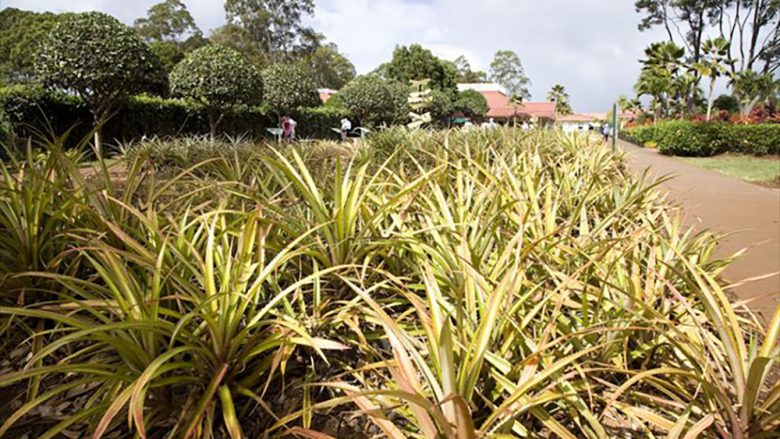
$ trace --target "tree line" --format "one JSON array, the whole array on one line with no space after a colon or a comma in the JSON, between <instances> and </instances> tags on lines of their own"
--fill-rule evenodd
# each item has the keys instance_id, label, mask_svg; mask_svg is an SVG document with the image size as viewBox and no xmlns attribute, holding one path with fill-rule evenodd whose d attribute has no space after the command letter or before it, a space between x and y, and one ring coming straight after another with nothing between
<instances>
[{"instance_id":1,"label":"tree line","mask_svg":"<svg viewBox=\"0 0 780 439\"><path fill-rule=\"evenodd\" d=\"M645 58L641 60L642 70L635 86L637 97L650 96L650 108L655 118L688 116L703 113L707 121L712 118L713 108L736 111L747 117L759 105L775 107L780 83L777 78L780 67L780 0L636 0L635 9L643 15L638 28L643 31L661 26L666 32L667 40L651 44L645 51ZM715 98L716 81L727 79L730 94ZM642 107L638 99L623 98L622 103L630 109Z\"/></svg>"},{"instance_id":2,"label":"tree line","mask_svg":"<svg viewBox=\"0 0 780 439\"><path fill-rule=\"evenodd\" d=\"M229 0L225 2L226 24L205 35L181 0L166 0L154 5L130 27L103 13L38 13L9 8L0 11L0 84L42 84L52 90L60 90L79 95L90 108L97 126L111 116L128 96L145 93L182 98L200 105L208 111L211 132L216 133L224 114L237 106L265 104L278 114L299 108L321 105L316 89L324 87L342 90L328 105L345 108L365 123L397 123L408 116L407 102L410 81L429 79L433 90L430 110L436 122L444 122L453 112L480 119L489 111L485 98L475 91L458 92L457 83L493 81L503 86L515 103L530 99L530 83L519 56L514 51L498 50L488 72L474 71L464 56L452 61L440 59L420 45L397 46L389 61L363 77L356 78L354 65L325 36L304 25L305 19L314 12L314 0ZM556 85L547 96L557 102L562 113L571 112L564 86Z\"/></svg>"}]
</instances>

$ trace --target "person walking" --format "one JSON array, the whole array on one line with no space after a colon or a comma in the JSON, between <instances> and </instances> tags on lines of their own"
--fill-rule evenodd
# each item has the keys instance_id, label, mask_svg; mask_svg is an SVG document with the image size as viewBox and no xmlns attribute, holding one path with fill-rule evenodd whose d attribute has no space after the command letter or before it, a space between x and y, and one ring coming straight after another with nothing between
<instances>
[{"instance_id":1,"label":"person walking","mask_svg":"<svg viewBox=\"0 0 780 439\"><path fill-rule=\"evenodd\" d=\"M343 118L341 121L341 140L343 141L347 141L348 139L349 132L352 130L352 126L351 121L347 118Z\"/></svg>"},{"instance_id":2,"label":"person walking","mask_svg":"<svg viewBox=\"0 0 780 439\"><path fill-rule=\"evenodd\" d=\"M601 132L604 138L604 142L607 143L609 142L610 131L610 127L608 123L604 123L601 128Z\"/></svg>"}]
</instances>

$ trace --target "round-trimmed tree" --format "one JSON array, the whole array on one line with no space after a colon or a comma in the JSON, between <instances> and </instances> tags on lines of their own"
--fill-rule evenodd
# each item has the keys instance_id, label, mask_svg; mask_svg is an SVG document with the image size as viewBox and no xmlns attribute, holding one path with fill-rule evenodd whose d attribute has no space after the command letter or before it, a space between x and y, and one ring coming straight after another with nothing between
<instances>
[{"instance_id":1,"label":"round-trimmed tree","mask_svg":"<svg viewBox=\"0 0 780 439\"><path fill-rule=\"evenodd\" d=\"M178 64L173 68L170 77L172 95L197 102L207 108L211 135L215 134L218 126L226 111L238 105L258 105L262 102L263 92L263 81L258 71L248 60L235 50L221 45L211 44L191 52Z\"/></svg>"},{"instance_id":2,"label":"round-trimmed tree","mask_svg":"<svg viewBox=\"0 0 780 439\"><path fill-rule=\"evenodd\" d=\"M397 121L407 113L407 104L409 88L403 84L387 81L375 75L368 75L358 77L345 86L339 94L346 108L359 119L361 123L371 125L383 122L391 123Z\"/></svg>"},{"instance_id":3,"label":"round-trimmed tree","mask_svg":"<svg viewBox=\"0 0 780 439\"><path fill-rule=\"evenodd\" d=\"M265 100L279 115L303 107L315 107L322 104L315 83L308 73L297 65L287 64L275 64L263 70L262 75L265 91Z\"/></svg>"},{"instance_id":4,"label":"round-trimmed tree","mask_svg":"<svg viewBox=\"0 0 780 439\"><path fill-rule=\"evenodd\" d=\"M486 98L480 93L474 90L464 90L458 94L453 105L454 111L459 111L470 117L475 117L480 118L485 116L489 109L489 108Z\"/></svg>"},{"instance_id":5,"label":"round-trimmed tree","mask_svg":"<svg viewBox=\"0 0 780 439\"><path fill-rule=\"evenodd\" d=\"M431 97L431 101L428 110L431 114L433 121L439 123L446 122L446 119L452 114L454 107L453 108L454 103L451 94L440 90L432 90Z\"/></svg>"},{"instance_id":6,"label":"round-trimmed tree","mask_svg":"<svg viewBox=\"0 0 780 439\"><path fill-rule=\"evenodd\" d=\"M43 42L36 63L36 70L39 78L47 86L75 92L88 104L94 118L96 147L100 147L100 133L98 127L115 111L127 97L144 92L163 94L167 91L167 77L161 63L148 46L134 30L108 15L97 12L68 14L55 26Z\"/></svg>"}]
</instances>

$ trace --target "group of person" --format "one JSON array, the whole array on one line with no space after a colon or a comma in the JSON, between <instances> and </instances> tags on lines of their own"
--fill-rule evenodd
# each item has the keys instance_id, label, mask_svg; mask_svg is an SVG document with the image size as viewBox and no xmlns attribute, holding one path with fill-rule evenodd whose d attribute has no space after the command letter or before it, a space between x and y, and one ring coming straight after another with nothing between
<instances>
[{"instance_id":1,"label":"group of person","mask_svg":"<svg viewBox=\"0 0 780 439\"><path fill-rule=\"evenodd\" d=\"M285 142L289 143L295 140L297 123L293 118L286 114L281 121L282 137ZM352 122L347 118L342 118L340 122L341 141L347 141L349 134L352 130Z\"/></svg>"},{"instance_id":2,"label":"group of person","mask_svg":"<svg viewBox=\"0 0 780 439\"><path fill-rule=\"evenodd\" d=\"M493 129L498 127L498 125L495 121L493 117L485 121L479 126L483 129ZM474 123L470 120L467 119L463 125L463 129L467 131L474 127Z\"/></svg>"},{"instance_id":3,"label":"group of person","mask_svg":"<svg viewBox=\"0 0 780 439\"><path fill-rule=\"evenodd\" d=\"M284 141L288 143L295 140L295 134L297 123L292 117L287 115L282 118L282 133ZM342 141L347 141L349 134L352 130L352 122L346 117L341 119L340 132ZM612 131L611 125L606 123L601 126L600 131L604 138L604 142L608 142ZM481 128L486 129L492 129L499 126L492 117L489 120L481 124ZM463 128L467 130L474 126L470 121L466 121ZM522 127L525 131L531 127L524 121Z\"/></svg>"}]
</instances>

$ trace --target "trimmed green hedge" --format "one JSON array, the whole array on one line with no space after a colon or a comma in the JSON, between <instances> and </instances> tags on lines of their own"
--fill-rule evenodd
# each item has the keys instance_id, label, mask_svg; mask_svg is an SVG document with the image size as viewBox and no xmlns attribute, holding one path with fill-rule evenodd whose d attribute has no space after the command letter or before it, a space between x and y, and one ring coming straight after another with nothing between
<instances>
[{"instance_id":1,"label":"trimmed green hedge","mask_svg":"<svg viewBox=\"0 0 780 439\"><path fill-rule=\"evenodd\" d=\"M658 123L654 126L631 127L621 132L624 139L643 146L654 143L661 153L680 156L700 156L705 157L727 152L731 152L758 155L780 154L780 124L739 125L715 122L706 123L679 120Z\"/></svg>"},{"instance_id":2,"label":"trimmed green hedge","mask_svg":"<svg viewBox=\"0 0 780 439\"><path fill-rule=\"evenodd\" d=\"M72 138L77 139L89 134L92 118L86 106L76 97L47 91L40 87L14 86L0 89L0 114L5 114L10 128L17 137L24 138L36 132L61 134L76 125ZM207 111L203 106L182 100L142 96L130 98L112 119L107 122L103 129L103 137L107 143L128 142L142 137L205 134L210 132ZM219 132L230 135L244 135L254 139L271 137L266 128L278 126L277 115L267 107L252 107L242 106L228 112L220 124ZM301 138L336 138L337 134L332 131L331 127L339 127L342 118L350 114L343 108L319 107L315 108L302 108L290 113L298 123L296 134ZM0 118L0 139L3 139L3 124Z\"/></svg>"}]
</instances>

